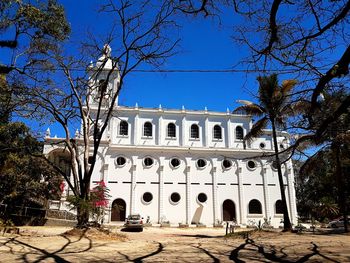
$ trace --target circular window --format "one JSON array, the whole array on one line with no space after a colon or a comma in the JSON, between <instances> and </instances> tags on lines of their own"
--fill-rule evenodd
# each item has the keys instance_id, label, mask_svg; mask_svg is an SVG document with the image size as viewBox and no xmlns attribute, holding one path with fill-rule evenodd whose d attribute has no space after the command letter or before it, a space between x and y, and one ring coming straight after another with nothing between
<instances>
[{"instance_id":1,"label":"circular window","mask_svg":"<svg viewBox=\"0 0 350 263\"><path fill-rule=\"evenodd\" d=\"M254 161L250 160L251 161L248 161L247 165L250 170L251 168L251 170L256 168L256 163Z\"/></svg>"},{"instance_id":2,"label":"circular window","mask_svg":"<svg viewBox=\"0 0 350 263\"><path fill-rule=\"evenodd\" d=\"M264 149L266 147L265 143L260 143L260 145L259 145L261 149Z\"/></svg>"},{"instance_id":3,"label":"circular window","mask_svg":"<svg viewBox=\"0 0 350 263\"><path fill-rule=\"evenodd\" d=\"M230 160L226 160L226 159L222 161L222 166L226 169L230 169L228 168L232 167L232 162Z\"/></svg>"},{"instance_id":4,"label":"circular window","mask_svg":"<svg viewBox=\"0 0 350 263\"><path fill-rule=\"evenodd\" d=\"M171 166L174 168L177 168L180 164L180 160L176 158L172 158L174 159L171 159L170 164L171 162Z\"/></svg>"},{"instance_id":5,"label":"circular window","mask_svg":"<svg viewBox=\"0 0 350 263\"><path fill-rule=\"evenodd\" d=\"M143 202L147 204L151 202L153 198L153 195L149 192L147 192L143 194L142 198Z\"/></svg>"},{"instance_id":6,"label":"circular window","mask_svg":"<svg viewBox=\"0 0 350 263\"><path fill-rule=\"evenodd\" d=\"M277 162L275 161L273 161L271 165L274 170L277 170Z\"/></svg>"},{"instance_id":7,"label":"circular window","mask_svg":"<svg viewBox=\"0 0 350 263\"><path fill-rule=\"evenodd\" d=\"M180 201L181 197L178 193L174 192L176 193L172 193L170 197L170 199L171 203L176 204Z\"/></svg>"},{"instance_id":8,"label":"circular window","mask_svg":"<svg viewBox=\"0 0 350 263\"><path fill-rule=\"evenodd\" d=\"M126 159L123 157L119 157L116 159L116 163L118 166L122 166L126 163Z\"/></svg>"},{"instance_id":9,"label":"circular window","mask_svg":"<svg viewBox=\"0 0 350 263\"><path fill-rule=\"evenodd\" d=\"M144 164L147 168L148 167L152 166L154 162L152 158L148 157L147 156L144 160Z\"/></svg>"},{"instance_id":10,"label":"circular window","mask_svg":"<svg viewBox=\"0 0 350 263\"><path fill-rule=\"evenodd\" d=\"M202 159L198 159L197 162L197 166L200 168L204 168L205 167L207 163L206 160Z\"/></svg>"},{"instance_id":11,"label":"circular window","mask_svg":"<svg viewBox=\"0 0 350 263\"><path fill-rule=\"evenodd\" d=\"M203 203L207 201L207 195L203 193L200 193L197 198L200 203Z\"/></svg>"}]
</instances>

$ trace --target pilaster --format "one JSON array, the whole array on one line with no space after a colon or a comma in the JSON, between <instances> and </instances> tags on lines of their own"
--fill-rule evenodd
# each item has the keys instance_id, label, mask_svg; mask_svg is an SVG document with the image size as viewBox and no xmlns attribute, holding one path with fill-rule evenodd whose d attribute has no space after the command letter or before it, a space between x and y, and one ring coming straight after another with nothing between
<instances>
[{"instance_id":1,"label":"pilaster","mask_svg":"<svg viewBox=\"0 0 350 263\"><path fill-rule=\"evenodd\" d=\"M246 224L247 222L246 205L245 207L244 200L244 194L243 181L242 168L238 166L237 168L238 184L239 203L240 213L240 222L238 222L236 223L242 224Z\"/></svg>"},{"instance_id":2,"label":"pilaster","mask_svg":"<svg viewBox=\"0 0 350 263\"><path fill-rule=\"evenodd\" d=\"M136 176L137 164L136 166L137 161L137 157L135 156L133 156L132 159L131 176L131 183L130 200L130 214L136 213L135 212L135 208L136 190Z\"/></svg>"},{"instance_id":3,"label":"pilaster","mask_svg":"<svg viewBox=\"0 0 350 263\"><path fill-rule=\"evenodd\" d=\"M213 191L213 224L215 224L217 222L219 213L218 212L218 208L217 191L218 188L217 183L217 172L216 174L217 169L216 164L216 160L213 165L215 164L215 166L213 166L211 171L212 175Z\"/></svg>"},{"instance_id":4,"label":"pilaster","mask_svg":"<svg viewBox=\"0 0 350 263\"><path fill-rule=\"evenodd\" d=\"M159 170L158 168L159 178L159 197L158 214L158 223L161 223L161 218L163 217L164 213L164 207L163 209L164 201L163 199L164 195L164 181L163 174L164 168L163 161L164 160L160 159Z\"/></svg>"},{"instance_id":5,"label":"pilaster","mask_svg":"<svg viewBox=\"0 0 350 263\"><path fill-rule=\"evenodd\" d=\"M185 169L186 175L186 224L191 224L191 183L190 174L191 166L189 165L187 165Z\"/></svg>"},{"instance_id":6,"label":"pilaster","mask_svg":"<svg viewBox=\"0 0 350 263\"><path fill-rule=\"evenodd\" d=\"M270 199L269 194L267 174L267 170L266 168L262 168L262 175L263 181L264 199L265 213L265 217L269 220L270 216L271 218L270 205Z\"/></svg>"}]
</instances>

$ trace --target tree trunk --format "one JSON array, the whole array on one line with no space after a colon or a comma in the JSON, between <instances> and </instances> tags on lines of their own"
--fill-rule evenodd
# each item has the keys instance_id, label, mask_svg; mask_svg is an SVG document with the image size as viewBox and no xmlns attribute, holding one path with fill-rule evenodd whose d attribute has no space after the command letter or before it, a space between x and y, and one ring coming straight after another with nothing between
<instances>
[{"instance_id":1,"label":"tree trunk","mask_svg":"<svg viewBox=\"0 0 350 263\"><path fill-rule=\"evenodd\" d=\"M341 157L341 145L337 142L333 142L333 143L332 147L335 154L336 164L335 171L338 189L338 198L340 209L340 211L344 219L344 232L347 233L348 231L348 226L347 209L347 205L345 191L344 187L345 183L343 181L343 176L340 155Z\"/></svg>"},{"instance_id":2,"label":"tree trunk","mask_svg":"<svg viewBox=\"0 0 350 263\"><path fill-rule=\"evenodd\" d=\"M83 201L79 203L81 204L77 206L77 226L75 227L80 228L85 228L88 226L89 218L89 210L87 205L85 205L86 200Z\"/></svg>"},{"instance_id":3,"label":"tree trunk","mask_svg":"<svg viewBox=\"0 0 350 263\"><path fill-rule=\"evenodd\" d=\"M281 199L283 208L283 231L291 231L292 229L291 221L290 221L287 204L286 199L285 191L283 182L283 178L282 174L281 165L279 157L278 147L276 129L275 124L275 120L271 119L272 128L272 132L274 145L275 154L275 158L278 174L279 183L281 195Z\"/></svg>"}]
</instances>

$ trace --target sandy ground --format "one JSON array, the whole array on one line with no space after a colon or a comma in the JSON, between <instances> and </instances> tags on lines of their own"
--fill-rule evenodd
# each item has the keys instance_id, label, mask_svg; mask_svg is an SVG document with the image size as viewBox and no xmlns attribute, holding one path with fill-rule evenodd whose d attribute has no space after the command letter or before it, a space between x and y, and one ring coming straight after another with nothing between
<instances>
[{"instance_id":1,"label":"sandy ground","mask_svg":"<svg viewBox=\"0 0 350 263\"><path fill-rule=\"evenodd\" d=\"M255 232L247 236L239 235L228 238L224 238L225 229L202 228L196 229L164 228L145 228L143 232L122 232L118 229L113 229L113 232L125 235L125 240L85 235L79 236L65 236L59 235L70 229L62 227L22 227L19 235L8 234L0 235L0 262L350 262L350 236L342 234L312 234L308 233L298 234L275 232L271 233L263 232Z\"/></svg>"}]
</instances>

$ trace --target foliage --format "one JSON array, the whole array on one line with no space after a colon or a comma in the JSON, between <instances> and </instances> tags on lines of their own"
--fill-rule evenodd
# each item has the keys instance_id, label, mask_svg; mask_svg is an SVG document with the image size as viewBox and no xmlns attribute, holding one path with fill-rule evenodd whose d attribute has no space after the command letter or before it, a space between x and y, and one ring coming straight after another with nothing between
<instances>
[{"instance_id":1,"label":"foliage","mask_svg":"<svg viewBox=\"0 0 350 263\"><path fill-rule=\"evenodd\" d=\"M281 165L278 142L277 141L277 128L284 127L286 121L286 117L293 115L295 113L293 106L290 102L290 94L293 88L296 84L296 80L285 80L280 86L278 83L278 79L276 73L269 76L262 76L258 78L259 84L259 97L258 95L259 105L248 101L243 101L244 105L235 109L234 112L243 112L251 115L260 117L260 119L254 123L249 132L245 135L244 140L249 142L263 133L265 133L263 129L267 127L268 123L271 123L272 131L273 144L275 152L275 162L277 167L280 190L282 205L283 203L284 226L284 230L291 230L291 223L289 217L282 175Z\"/></svg>"},{"instance_id":2,"label":"foliage","mask_svg":"<svg viewBox=\"0 0 350 263\"><path fill-rule=\"evenodd\" d=\"M60 180L55 171L40 157L42 154L42 144L29 134L29 129L22 123L10 123L1 125L0 126L0 202L6 204L10 207L14 206L29 205L34 203L41 204L48 198L58 196L59 190L58 186Z\"/></svg>"},{"instance_id":3,"label":"foliage","mask_svg":"<svg viewBox=\"0 0 350 263\"><path fill-rule=\"evenodd\" d=\"M70 27L65 17L64 8L54 0L40 1L16 0L3 0L0 4L0 38L0 48L9 48L13 50L20 48L17 56L24 56L24 63L21 68L17 68L16 62L18 57L7 65L0 65L0 73L6 74L13 70L25 71L25 67L30 66L39 65L45 60L38 55L57 48L58 41L66 40L70 32ZM19 45L20 42L24 45Z\"/></svg>"},{"instance_id":4,"label":"foliage","mask_svg":"<svg viewBox=\"0 0 350 263\"><path fill-rule=\"evenodd\" d=\"M72 195L67 197L66 201L67 200L72 208L73 209L81 209L88 212L89 216L94 222L102 224L105 210L108 206L109 202L108 200L110 196L109 194L109 190L105 185L104 181L96 182L96 186L90 190L90 197L88 200L79 198L79 197Z\"/></svg>"}]
</instances>

